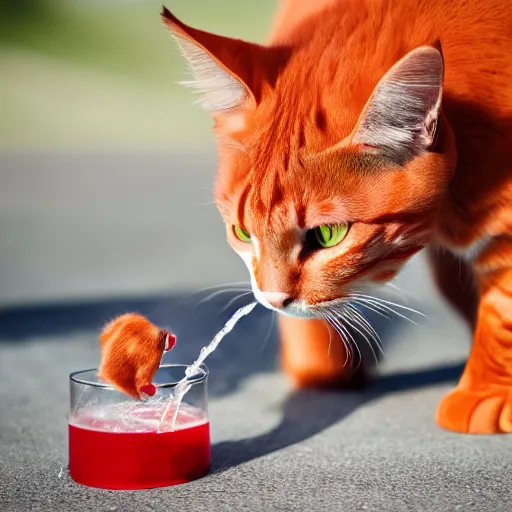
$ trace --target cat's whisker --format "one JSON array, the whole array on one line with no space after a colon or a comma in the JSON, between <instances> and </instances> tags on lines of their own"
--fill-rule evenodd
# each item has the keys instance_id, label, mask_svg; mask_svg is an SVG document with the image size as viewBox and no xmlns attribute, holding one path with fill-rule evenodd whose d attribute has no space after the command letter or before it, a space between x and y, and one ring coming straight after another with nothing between
<instances>
[{"instance_id":1,"label":"cat's whisker","mask_svg":"<svg viewBox=\"0 0 512 512\"><path fill-rule=\"evenodd\" d=\"M354 322L361 327L367 332L371 339L366 338L374 356L377 364L379 360L374 347L376 347L377 353L384 357L384 351L378 335L371 333L372 329L370 329L371 325L369 324L360 317L357 317L354 313L351 317Z\"/></svg>"},{"instance_id":2,"label":"cat's whisker","mask_svg":"<svg viewBox=\"0 0 512 512\"><path fill-rule=\"evenodd\" d=\"M425 317L425 315L419 311L416 310L412 308L396 303L381 298L368 295L359 294L355 293L354 296L373 300L379 302L379 303L388 305L400 308L401 309L406 310L419 315Z\"/></svg>"},{"instance_id":3,"label":"cat's whisker","mask_svg":"<svg viewBox=\"0 0 512 512\"><path fill-rule=\"evenodd\" d=\"M380 349L382 348L382 344L378 333L377 332L365 316L352 304L348 304L347 309L351 311L353 315L357 317L360 320L361 324L365 326L367 331L375 340Z\"/></svg>"},{"instance_id":4,"label":"cat's whisker","mask_svg":"<svg viewBox=\"0 0 512 512\"><path fill-rule=\"evenodd\" d=\"M328 330L329 338L328 349L327 354L329 360L331 356L332 332L330 324L327 321L326 328Z\"/></svg>"},{"instance_id":5,"label":"cat's whisker","mask_svg":"<svg viewBox=\"0 0 512 512\"><path fill-rule=\"evenodd\" d=\"M375 359L376 363L378 363L378 358L376 353L371 342L368 338L365 333L358 328L360 325L356 318L350 315L349 311L342 312L343 317L349 326L359 333L366 341Z\"/></svg>"},{"instance_id":6,"label":"cat's whisker","mask_svg":"<svg viewBox=\"0 0 512 512\"><path fill-rule=\"evenodd\" d=\"M332 327L336 332L339 336L340 340L343 345L345 349L345 353L346 355L344 363L344 368L350 359L352 359L352 349L348 339L347 340L346 335L343 330L343 326L338 323L334 317L330 317L330 315L326 313L323 317Z\"/></svg>"},{"instance_id":7,"label":"cat's whisker","mask_svg":"<svg viewBox=\"0 0 512 512\"><path fill-rule=\"evenodd\" d=\"M355 317L359 319L360 324L372 338L377 346L381 354L384 355L383 346L379 335L377 332L367 319L352 305L348 304L347 307L352 313Z\"/></svg>"},{"instance_id":8,"label":"cat's whisker","mask_svg":"<svg viewBox=\"0 0 512 512\"><path fill-rule=\"evenodd\" d=\"M200 306L200 305L210 301L219 296L223 294L232 292L237 291L237 292L242 291L238 288L228 288L221 290L215 291L202 299L194 306L194 309ZM249 293L253 293L251 292L246 292Z\"/></svg>"},{"instance_id":9,"label":"cat's whisker","mask_svg":"<svg viewBox=\"0 0 512 512\"><path fill-rule=\"evenodd\" d=\"M187 295L180 300L175 303L178 307L191 301L200 294L208 291L220 289L224 289L228 291L249 291L251 288L249 281L239 281L237 282L229 282L217 285L202 288Z\"/></svg>"},{"instance_id":10,"label":"cat's whisker","mask_svg":"<svg viewBox=\"0 0 512 512\"><path fill-rule=\"evenodd\" d=\"M361 305L366 304L372 304L376 308L381 310L388 311L414 324L414 325L418 325L417 323L407 316L399 312L390 306L397 307L407 311L410 311L419 315L424 316L424 314L412 308L408 307L389 301L383 299L378 297L356 293L355 293L350 296L355 299L361 303Z\"/></svg>"},{"instance_id":11,"label":"cat's whisker","mask_svg":"<svg viewBox=\"0 0 512 512\"><path fill-rule=\"evenodd\" d=\"M330 359L331 353L332 336L332 332L331 327L334 329L329 320L328 320L323 316L320 317L324 320L326 320L324 324L326 329L327 329L329 335L328 352L327 350L328 359Z\"/></svg>"},{"instance_id":12,"label":"cat's whisker","mask_svg":"<svg viewBox=\"0 0 512 512\"><path fill-rule=\"evenodd\" d=\"M192 297L204 292L207 291L223 288L228 288L226 287L233 288L245 286L244 287L250 288L250 282L248 281L237 281L235 282L229 282L221 284L210 286L203 288L200 289L192 293L189 297Z\"/></svg>"},{"instance_id":13,"label":"cat's whisker","mask_svg":"<svg viewBox=\"0 0 512 512\"><path fill-rule=\"evenodd\" d=\"M393 283L389 282L384 285L399 293L401 296L405 301L409 301L409 297L407 293L406 293L400 288L396 285Z\"/></svg>"},{"instance_id":14,"label":"cat's whisker","mask_svg":"<svg viewBox=\"0 0 512 512\"><path fill-rule=\"evenodd\" d=\"M358 344L354 336L354 335L347 327L344 323L342 319L338 319L338 322L343 328L349 337L350 338L352 347L355 347L358 356L357 369L362 363L362 355ZM354 358L354 354L352 349L351 355L352 357L352 361Z\"/></svg>"},{"instance_id":15,"label":"cat's whisker","mask_svg":"<svg viewBox=\"0 0 512 512\"><path fill-rule=\"evenodd\" d=\"M335 317L337 322L344 327L345 331L348 332L350 337L352 341L352 345L356 348L358 355L358 368L362 364L363 358L359 346L352 333L344 324L345 321L353 330L357 330L352 325L347 319L344 313L344 308L340 308L335 312L331 312L331 315Z\"/></svg>"},{"instance_id":16,"label":"cat's whisker","mask_svg":"<svg viewBox=\"0 0 512 512\"><path fill-rule=\"evenodd\" d=\"M259 356L263 353L266 348L267 345L269 340L274 326L277 313L270 311L271 317L270 325L267 331L266 335L259 352L258 353Z\"/></svg>"},{"instance_id":17,"label":"cat's whisker","mask_svg":"<svg viewBox=\"0 0 512 512\"><path fill-rule=\"evenodd\" d=\"M418 325L415 321L406 316L390 307L385 304L379 304L377 301L369 299L363 299L359 298L358 300L361 304L362 305L368 304L368 303L373 305L378 308L381 308L390 312L414 324L414 325Z\"/></svg>"},{"instance_id":18,"label":"cat's whisker","mask_svg":"<svg viewBox=\"0 0 512 512\"><path fill-rule=\"evenodd\" d=\"M347 362L348 358L348 352L349 350L347 346L347 342L344 335L336 326L332 318L331 319L327 310L323 311L318 311L319 318L323 319L327 323L326 328L328 329L330 338L329 341L329 346L328 351L330 351L330 345L332 337L329 327L330 326L333 328L340 338L342 344L344 345L346 354L346 359L344 365L345 366Z\"/></svg>"},{"instance_id":19,"label":"cat's whisker","mask_svg":"<svg viewBox=\"0 0 512 512\"><path fill-rule=\"evenodd\" d=\"M359 359L357 365L358 367L362 361L362 357L358 346L352 334L346 327L340 319L331 311L326 311L326 318L336 331L339 335L343 343L346 350L346 357L345 361L344 366L346 366L349 360L353 360L354 356L353 347L355 347L358 353Z\"/></svg>"},{"instance_id":20,"label":"cat's whisker","mask_svg":"<svg viewBox=\"0 0 512 512\"><path fill-rule=\"evenodd\" d=\"M247 291L247 292L242 293L234 297L230 300L228 302L221 311L221 313L223 313L234 303L238 300L245 296L250 295L254 292L251 291Z\"/></svg>"},{"instance_id":21,"label":"cat's whisker","mask_svg":"<svg viewBox=\"0 0 512 512\"><path fill-rule=\"evenodd\" d=\"M352 302L361 306L369 310L374 312L387 319L390 319L390 316L388 315L386 310L382 310L378 309L377 308L367 304L361 302L357 299L353 299Z\"/></svg>"}]
</instances>

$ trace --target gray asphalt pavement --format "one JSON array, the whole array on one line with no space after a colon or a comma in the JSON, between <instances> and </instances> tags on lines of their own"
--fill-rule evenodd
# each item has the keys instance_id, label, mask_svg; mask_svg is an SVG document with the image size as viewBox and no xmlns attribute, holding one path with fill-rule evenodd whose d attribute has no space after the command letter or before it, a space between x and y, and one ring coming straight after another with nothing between
<instances>
[{"instance_id":1,"label":"gray asphalt pavement","mask_svg":"<svg viewBox=\"0 0 512 512\"><path fill-rule=\"evenodd\" d=\"M357 392L293 391L278 369L276 334L271 325L271 313L260 308L244 320L207 361L210 368L210 408L213 466L208 477L183 486L139 492L111 492L85 488L73 483L66 473L68 373L97 365L99 358L97 335L104 322L123 312L136 310L178 333L179 343L167 357L169 361L190 362L244 298L222 311L232 294L218 295L198 305L208 292L191 297L191 293L205 286L246 279L245 268L224 242L223 226L211 202L215 155L134 154L23 154L0 157L0 469L0 511L224 511L443 511L511 512L512 464L511 438L507 436L462 436L440 430L432 420L436 404L457 380L469 348L469 333L432 289L421 255L414 260L396 282L408 297L408 304L426 313L416 325L400 320L373 319L386 346L377 381L367 390Z\"/></svg>"}]
</instances>

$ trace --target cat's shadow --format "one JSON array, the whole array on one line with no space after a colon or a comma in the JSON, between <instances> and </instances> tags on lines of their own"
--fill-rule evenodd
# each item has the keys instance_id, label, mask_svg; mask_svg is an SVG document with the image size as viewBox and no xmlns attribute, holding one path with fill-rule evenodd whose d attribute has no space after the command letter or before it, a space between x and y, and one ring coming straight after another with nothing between
<instances>
[{"instance_id":1,"label":"cat's shadow","mask_svg":"<svg viewBox=\"0 0 512 512\"><path fill-rule=\"evenodd\" d=\"M244 296L237 300L230 300L241 293L219 293L216 289L192 296L172 295L140 299L103 300L79 303L48 304L39 306L0 309L0 343L30 343L40 340L57 338L68 344L74 341L73 333L81 333L77 340L88 345L98 362L100 356L98 338L102 326L116 316L128 312L137 312L145 316L160 327L167 328L177 334L178 340L173 350L164 355L164 363L193 363L201 348L211 340L237 308L251 301L252 297ZM276 316L260 305L247 317L242 319L233 331L208 358L206 364L210 370L209 389L210 396L217 397L235 393L243 383L255 375L271 373L278 369L278 350ZM380 335L385 345L400 324L397 320L387 320L380 315L369 315L369 319ZM360 348L370 358L374 357L367 343L363 342Z\"/></svg>"},{"instance_id":2,"label":"cat's shadow","mask_svg":"<svg viewBox=\"0 0 512 512\"><path fill-rule=\"evenodd\" d=\"M77 304L51 304L43 306L0 310L0 342L20 344L56 338L70 344L74 332L82 333L79 343L86 343L99 356L98 335L102 325L116 316L128 311L138 311L162 327L168 327L179 335L176 348L166 355L167 361L191 363L197 356L201 347L209 342L236 308L248 302L247 297L233 302L229 308L224 308L233 295L219 294L199 305L205 294L194 297L168 296L129 300L106 300ZM323 431L346 417L363 404L387 394L456 380L462 371L462 365L454 365L381 377L364 391L295 391L282 402L282 417L278 425L265 433L251 438L217 443L212 446L213 473L223 471L303 441ZM235 330L208 359L207 364L210 370L209 393L212 398L235 393L244 382L258 374L270 374L278 369L278 356L277 329L270 313L261 306L238 324ZM393 342L402 323L400 319L386 319L379 315L369 315L369 319L379 334L385 346Z\"/></svg>"},{"instance_id":3,"label":"cat's shadow","mask_svg":"<svg viewBox=\"0 0 512 512\"><path fill-rule=\"evenodd\" d=\"M346 418L353 412L364 404L388 394L456 381L462 372L464 365L460 363L411 372L396 373L378 378L369 388L360 392L346 392L319 390L297 390L289 394L282 405L282 417L277 426L258 436L240 440L219 442L212 446L212 472L216 474L301 442L321 432Z\"/></svg>"}]
</instances>

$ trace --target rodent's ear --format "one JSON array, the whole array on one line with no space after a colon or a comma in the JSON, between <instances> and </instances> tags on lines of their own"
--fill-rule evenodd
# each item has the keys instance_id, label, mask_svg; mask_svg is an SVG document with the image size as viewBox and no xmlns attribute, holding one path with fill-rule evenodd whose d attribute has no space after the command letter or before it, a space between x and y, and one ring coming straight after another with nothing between
<instances>
[{"instance_id":1,"label":"rodent's ear","mask_svg":"<svg viewBox=\"0 0 512 512\"><path fill-rule=\"evenodd\" d=\"M204 109L214 114L224 113L238 107L248 107L255 106L258 100L260 83L262 82L260 75L264 72L263 60L266 49L261 46L247 42L217 35L206 32L187 26L172 14L167 8L163 7L162 18L165 24L178 44L195 77L193 81L181 82L185 85L193 88L200 94L200 103Z\"/></svg>"},{"instance_id":2,"label":"rodent's ear","mask_svg":"<svg viewBox=\"0 0 512 512\"><path fill-rule=\"evenodd\" d=\"M443 58L440 49L440 45L436 44L437 48L433 46L423 46L411 51L393 66L379 82L363 110L353 136L352 143L360 146L361 150L379 154L398 165L402 165L431 147L435 140L437 124L441 106L444 70Z\"/></svg>"},{"instance_id":3,"label":"rodent's ear","mask_svg":"<svg viewBox=\"0 0 512 512\"><path fill-rule=\"evenodd\" d=\"M166 352L171 351L174 346L176 342L176 336L169 332L170 331L162 330L161 333L162 333L163 341L163 351Z\"/></svg>"}]
</instances>

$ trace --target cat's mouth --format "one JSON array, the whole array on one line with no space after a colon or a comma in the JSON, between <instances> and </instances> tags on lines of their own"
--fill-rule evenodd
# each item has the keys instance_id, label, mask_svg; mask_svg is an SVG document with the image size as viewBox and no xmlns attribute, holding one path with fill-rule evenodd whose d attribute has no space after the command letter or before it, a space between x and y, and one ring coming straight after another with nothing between
<instances>
[{"instance_id":1,"label":"cat's mouth","mask_svg":"<svg viewBox=\"0 0 512 512\"><path fill-rule=\"evenodd\" d=\"M255 293L256 300L262 305L268 309L276 312L285 316L308 319L306 318L322 318L323 304L315 305L313 306L308 304L302 300L294 300L287 304L277 307L268 302L261 293Z\"/></svg>"},{"instance_id":2,"label":"cat's mouth","mask_svg":"<svg viewBox=\"0 0 512 512\"><path fill-rule=\"evenodd\" d=\"M283 308L271 308L274 310L283 315L292 317L301 318L312 318L319 317L318 311L315 311L315 309L300 301L295 301L287 306Z\"/></svg>"},{"instance_id":3,"label":"cat's mouth","mask_svg":"<svg viewBox=\"0 0 512 512\"><path fill-rule=\"evenodd\" d=\"M287 294L278 292L263 292L253 283L252 290L256 301L268 309L285 316L307 319L314 318L325 318L327 312L337 309L347 302L347 297L341 297L323 301L313 304L308 303L304 299L298 298L291 299Z\"/></svg>"}]
</instances>

